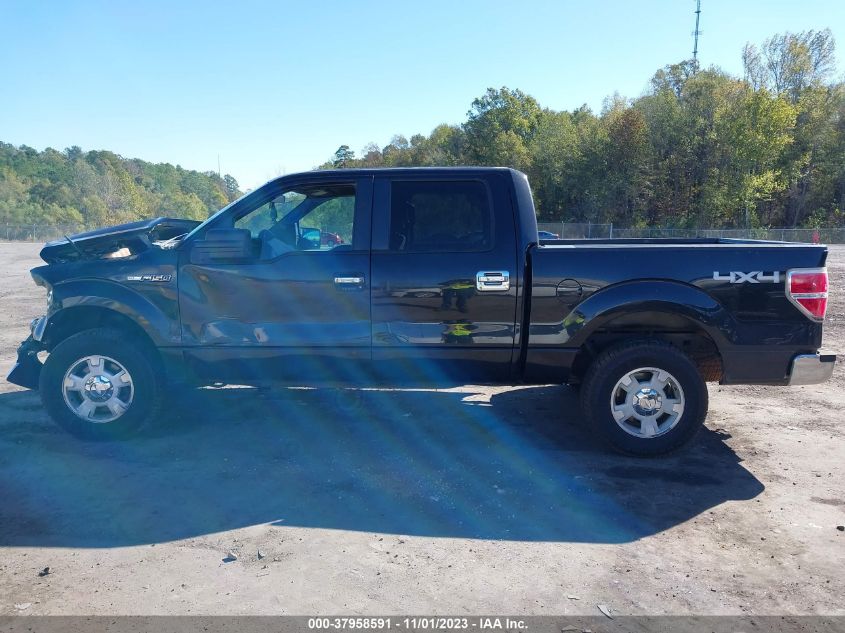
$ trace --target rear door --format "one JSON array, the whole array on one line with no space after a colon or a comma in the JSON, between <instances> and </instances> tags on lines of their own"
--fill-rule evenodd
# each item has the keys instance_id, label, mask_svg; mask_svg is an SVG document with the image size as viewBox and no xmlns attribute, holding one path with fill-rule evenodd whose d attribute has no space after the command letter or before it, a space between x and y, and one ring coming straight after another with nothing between
<instances>
[{"instance_id":1,"label":"rear door","mask_svg":"<svg viewBox=\"0 0 845 633\"><path fill-rule=\"evenodd\" d=\"M516 240L507 172L476 176L467 171L467 176L377 176L374 183L374 206L372 266L372 332L374 368L392 379L401 377L424 383L501 379L508 374L513 351L516 314Z\"/></svg>"}]
</instances>

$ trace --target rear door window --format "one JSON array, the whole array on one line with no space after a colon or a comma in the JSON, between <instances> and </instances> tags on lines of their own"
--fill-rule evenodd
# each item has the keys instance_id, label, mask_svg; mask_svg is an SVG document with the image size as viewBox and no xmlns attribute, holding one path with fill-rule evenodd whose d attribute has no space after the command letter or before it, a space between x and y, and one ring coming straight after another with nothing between
<instances>
[{"instance_id":1,"label":"rear door window","mask_svg":"<svg viewBox=\"0 0 845 633\"><path fill-rule=\"evenodd\" d=\"M398 181L392 183L391 191L390 250L398 252L463 252L488 251L493 247L492 212L487 186L479 181Z\"/></svg>"}]
</instances>

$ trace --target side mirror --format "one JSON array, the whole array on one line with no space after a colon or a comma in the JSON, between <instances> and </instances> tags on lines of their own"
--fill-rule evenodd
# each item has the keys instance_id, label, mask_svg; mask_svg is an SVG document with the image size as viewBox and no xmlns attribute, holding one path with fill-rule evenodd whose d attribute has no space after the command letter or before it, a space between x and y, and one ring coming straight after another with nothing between
<instances>
[{"instance_id":1,"label":"side mirror","mask_svg":"<svg viewBox=\"0 0 845 633\"><path fill-rule=\"evenodd\" d=\"M191 249L190 263L199 264L228 261L241 261L252 257L253 245L250 231L246 229L233 229L211 229L206 232L204 239L195 241Z\"/></svg>"},{"instance_id":2,"label":"side mirror","mask_svg":"<svg viewBox=\"0 0 845 633\"><path fill-rule=\"evenodd\" d=\"M319 249L321 245L321 230L318 228L301 228L301 233L299 243L300 250L312 250Z\"/></svg>"}]
</instances>

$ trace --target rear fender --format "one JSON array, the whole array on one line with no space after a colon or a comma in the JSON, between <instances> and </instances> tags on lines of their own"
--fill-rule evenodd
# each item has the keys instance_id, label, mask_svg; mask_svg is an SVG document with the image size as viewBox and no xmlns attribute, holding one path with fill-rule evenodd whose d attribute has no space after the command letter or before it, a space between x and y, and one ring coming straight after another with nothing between
<instances>
[{"instance_id":1,"label":"rear fender","mask_svg":"<svg viewBox=\"0 0 845 633\"><path fill-rule=\"evenodd\" d=\"M648 280L623 283L611 286L597 292L579 304L564 318L562 335L567 339L564 344L568 347L580 347L598 330L617 318L641 312L660 313L684 317L699 326L720 348L733 342L737 331L736 322L724 307L703 291L687 284L669 281Z\"/></svg>"}]
</instances>

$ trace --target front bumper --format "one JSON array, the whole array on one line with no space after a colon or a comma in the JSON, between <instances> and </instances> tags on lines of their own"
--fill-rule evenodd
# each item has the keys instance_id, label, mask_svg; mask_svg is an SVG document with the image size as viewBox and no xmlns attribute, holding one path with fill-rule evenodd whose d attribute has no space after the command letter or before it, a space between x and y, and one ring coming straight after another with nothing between
<instances>
[{"instance_id":1,"label":"front bumper","mask_svg":"<svg viewBox=\"0 0 845 633\"><path fill-rule=\"evenodd\" d=\"M37 356L38 352L43 349L42 344L34 339L30 335L19 347L17 351L18 357L15 364L7 377L8 382L30 389L37 390L39 385L39 379L41 370L43 366Z\"/></svg>"},{"instance_id":2,"label":"front bumper","mask_svg":"<svg viewBox=\"0 0 845 633\"><path fill-rule=\"evenodd\" d=\"M819 351L814 354L803 354L795 356L792 362L789 375L788 385L791 386L817 384L829 380L832 374L836 360L836 354Z\"/></svg>"}]
</instances>

